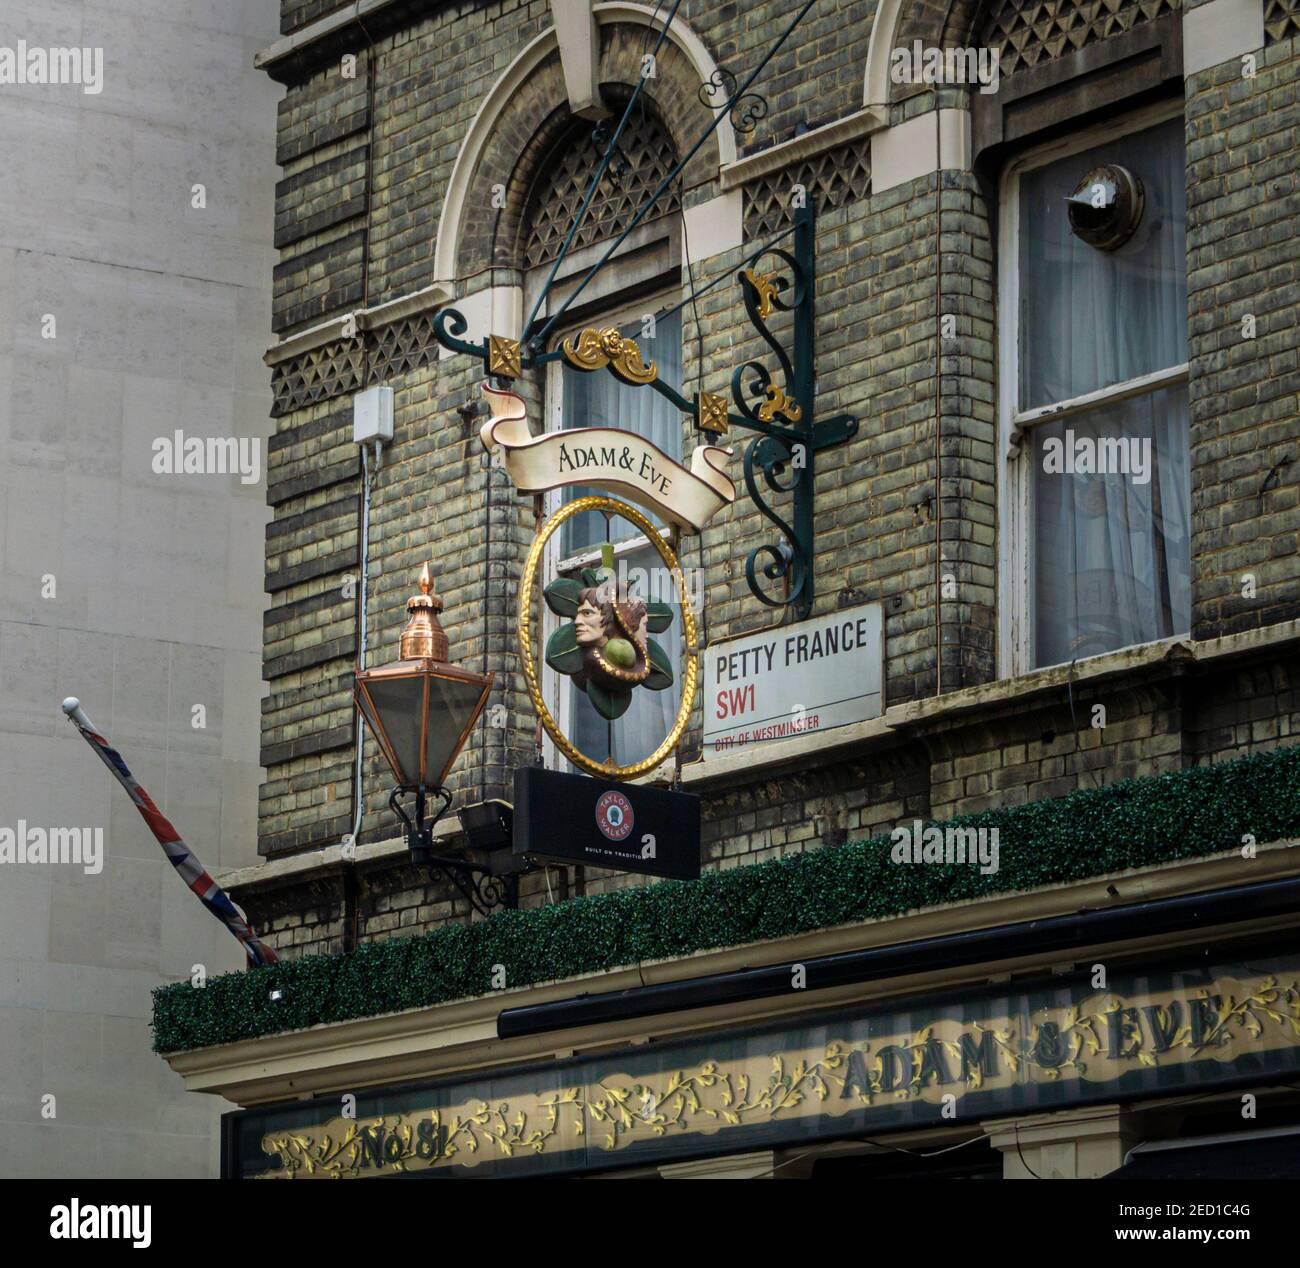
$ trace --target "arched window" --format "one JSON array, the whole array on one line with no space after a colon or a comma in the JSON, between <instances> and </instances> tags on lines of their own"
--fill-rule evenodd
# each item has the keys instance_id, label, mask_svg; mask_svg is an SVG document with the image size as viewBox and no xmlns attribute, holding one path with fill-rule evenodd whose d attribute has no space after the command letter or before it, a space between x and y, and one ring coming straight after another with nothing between
<instances>
[{"instance_id":1,"label":"arched window","mask_svg":"<svg viewBox=\"0 0 1300 1268\"><path fill-rule=\"evenodd\" d=\"M556 258L600 164L603 149L617 122L612 119L604 127L579 119L566 129L540 163L525 214L521 256L526 269L550 263ZM635 109L618 141L618 151L595 194L587 215L569 250L577 250L618 235L677 162L672 140L651 113ZM672 186L663 193L645 219L649 222L680 210L679 192Z\"/></svg>"},{"instance_id":2,"label":"arched window","mask_svg":"<svg viewBox=\"0 0 1300 1268\"><path fill-rule=\"evenodd\" d=\"M586 327L615 328L636 341L646 362L654 361L661 379L682 390L681 258L680 189L670 185L557 323L551 346ZM651 106L641 98L630 117L581 226L559 268L540 313L554 312L611 242L622 233L678 160L672 139ZM614 113L603 125L575 119L541 155L521 226L519 257L524 265L525 306L528 311L550 275L627 99L611 88L604 94ZM558 361L547 368L545 417L548 430L608 425L640 434L676 461L683 457L683 422L679 413L652 388L626 386L606 370L585 373ZM569 679L552 676L547 688L551 706L567 734L589 755L627 765L650 754L670 727L680 700L680 684L662 692L636 692L630 710L615 724L606 723ZM620 578L644 598L673 601L673 587L651 545L628 524L591 511L568 522L551 541L547 561L547 579L600 565L603 544L611 544ZM681 616L658 639L674 663L679 663ZM576 488L548 494L547 513L593 490Z\"/></svg>"}]
</instances>

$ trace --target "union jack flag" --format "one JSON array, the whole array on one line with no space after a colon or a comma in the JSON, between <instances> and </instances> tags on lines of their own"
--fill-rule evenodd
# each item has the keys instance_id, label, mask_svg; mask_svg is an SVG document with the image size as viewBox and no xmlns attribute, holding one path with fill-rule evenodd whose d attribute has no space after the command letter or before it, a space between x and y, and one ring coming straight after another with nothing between
<instances>
[{"instance_id":1,"label":"union jack flag","mask_svg":"<svg viewBox=\"0 0 1300 1268\"><path fill-rule=\"evenodd\" d=\"M118 752L94 727L75 697L63 701L64 712L128 794L180 877L209 911L223 923L244 947L251 967L273 964L278 960L277 954L257 937L243 916L185 843L169 820L160 812L146 791L136 780Z\"/></svg>"}]
</instances>

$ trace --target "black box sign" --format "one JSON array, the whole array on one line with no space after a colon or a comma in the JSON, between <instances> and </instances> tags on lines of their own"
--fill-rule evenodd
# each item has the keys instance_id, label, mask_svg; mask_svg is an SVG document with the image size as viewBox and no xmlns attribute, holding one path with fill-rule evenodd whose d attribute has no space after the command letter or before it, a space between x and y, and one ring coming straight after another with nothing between
<instances>
[{"instance_id":1,"label":"black box sign","mask_svg":"<svg viewBox=\"0 0 1300 1268\"><path fill-rule=\"evenodd\" d=\"M694 879L700 875L700 798L694 795L545 770L540 767L517 768L514 784L513 852L556 863L589 865L671 878Z\"/></svg>"}]
</instances>

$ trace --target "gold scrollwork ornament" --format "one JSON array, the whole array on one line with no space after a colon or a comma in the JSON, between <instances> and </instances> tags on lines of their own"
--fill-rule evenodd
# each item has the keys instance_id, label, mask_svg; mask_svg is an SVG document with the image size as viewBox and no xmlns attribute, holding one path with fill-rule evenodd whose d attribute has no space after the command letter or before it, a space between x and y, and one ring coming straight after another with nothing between
<instances>
[{"instance_id":1,"label":"gold scrollwork ornament","mask_svg":"<svg viewBox=\"0 0 1300 1268\"><path fill-rule=\"evenodd\" d=\"M761 318L771 315L774 305L774 301L779 289L774 279L768 275L757 271L751 268L746 268L743 273L756 293L757 299L756 311Z\"/></svg>"},{"instance_id":2,"label":"gold scrollwork ornament","mask_svg":"<svg viewBox=\"0 0 1300 1268\"><path fill-rule=\"evenodd\" d=\"M765 401L758 407L757 416L761 421L771 422L775 416L779 415L791 422L798 422L802 414L801 408L795 399L774 384L767 384Z\"/></svg>"},{"instance_id":3,"label":"gold scrollwork ornament","mask_svg":"<svg viewBox=\"0 0 1300 1268\"><path fill-rule=\"evenodd\" d=\"M646 366L635 341L622 335L617 329L613 327L598 331L594 328L585 328L579 334L576 342L567 338L563 341L562 348L565 359L576 368L586 371L594 371L608 366L617 377L631 385L638 386L651 383L657 376L657 368L653 360Z\"/></svg>"}]
</instances>

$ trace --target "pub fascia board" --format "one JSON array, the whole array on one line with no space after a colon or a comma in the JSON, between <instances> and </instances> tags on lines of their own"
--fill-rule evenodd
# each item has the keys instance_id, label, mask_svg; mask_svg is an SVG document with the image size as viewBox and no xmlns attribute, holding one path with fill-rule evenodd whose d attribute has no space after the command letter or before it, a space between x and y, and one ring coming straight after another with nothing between
<instances>
[{"instance_id":1,"label":"pub fascia board","mask_svg":"<svg viewBox=\"0 0 1300 1268\"><path fill-rule=\"evenodd\" d=\"M1146 869L1109 873L1087 881L921 909L917 912L610 970L402 1012L333 1023L163 1056L171 1068L184 1078L187 1090L220 1094L239 1105L248 1106L319 1093L404 1082L645 1041L651 1036L684 1035L818 1011L841 1002L892 999L934 987L959 985L950 970L814 992L785 996L508 1040L496 1038L496 1015L504 1007L562 1000L598 983L602 993L781 963L1075 912L1082 906L1104 907L1204 891L1243 880L1241 855L1237 850L1194 861L1172 861ZM998 963L995 974L1053 967L1067 954L1082 963L1092 954L1177 947L1182 939L1161 936ZM1263 845L1250 866L1250 881L1260 882L1300 873L1297 839ZM974 965L963 981L973 986L989 979L992 965ZM1278 929L1276 919L1261 922L1260 929Z\"/></svg>"}]
</instances>

